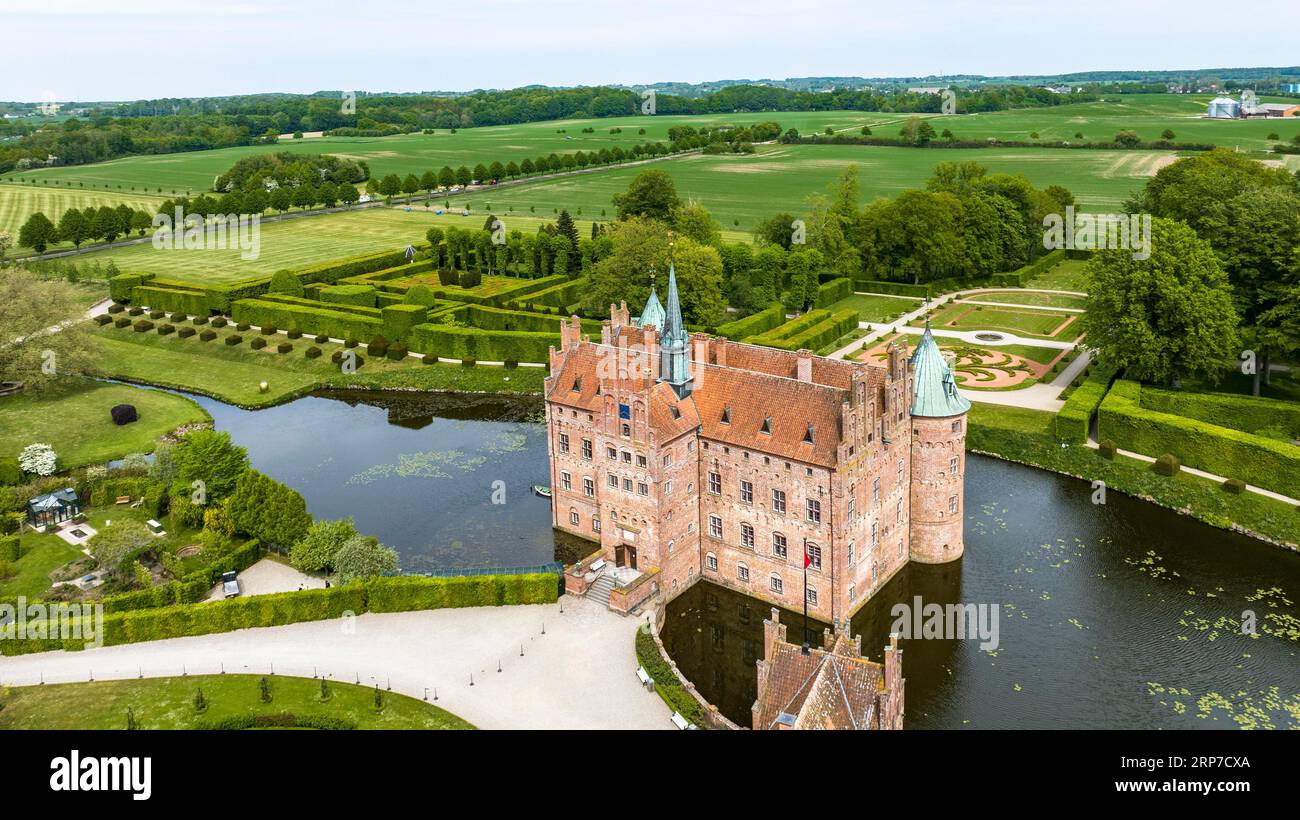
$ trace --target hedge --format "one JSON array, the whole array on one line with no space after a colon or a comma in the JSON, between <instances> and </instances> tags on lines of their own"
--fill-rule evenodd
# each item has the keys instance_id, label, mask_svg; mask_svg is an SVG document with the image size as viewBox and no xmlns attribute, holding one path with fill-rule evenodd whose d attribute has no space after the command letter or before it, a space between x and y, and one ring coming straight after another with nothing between
<instances>
[{"instance_id":1,"label":"hedge","mask_svg":"<svg viewBox=\"0 0 1300 820\"><path fill-rule=\"evenodd\" d=\"M207 294L201 291L152 286L138 286L133 289L132 302L169 312L176 312L188 315L207 315L209 311Z\"/></svg>"},{"instance_id":2,"label":"hedge","mask_svg":"<svg viewBox=\"0 0 1300 820\"><path fill-rule=\"evenodd\" d=\"M1295 438L1300 438L1300 403L1265 398L1216 393L1198 393L1168 390L1147 386L1143 386L1139 402L1143 408L1194 419L1248 433L1254 433L1267 428L1279 428Z\"/></svg>"},{"instance_id":3,"label":"hedge","mask_svg":"<svg viewBox=\"0 0 1300 820\"><path fill-rule=\"evenodd\" d=\"M327 304L309 298L292 296L285 294L269 293L257 298L261 301L272 302L290 305L294 305L315 310L327 310L379 319L382 315L380 310L374 307L336 303Z\"/></svg>"},{"instance_id":4,"label":"hedge","mask_svg":"<svg viewBox=\"0 0 1300 820\"><path fill-rule=\"evenodd\" d=\"M20 556L20 541L18 536L14 535L0 536L0 560L7 561L17 561Z\"/></svg>"},{"instance_id":5,"label":"hedge","mask_svg":"<svg viewBox=\"0 0 1300 820\"><path fill-rule=\"evenodd\" d=\"M716 330L718 334L732 340L742 340L751 336L763 334L783 324L786 320L784 306L778 302L774 302L763 310L747 317L723 324L717 326Z\"/></svg>"},{"instance_id":6,"label":"hedge","mask_svg":"<svg viewBox=\"0 0 1300 820\"><path fill-rule=\"evenodd\" d=\"M380 319L316 307L287 304L258 299L254 299L236 301L232 307L233 316L236 322L262 326L294 326L313 335L326 335L336 338L358 337L369 338L379 332L383 324Z\"/></svg>"},{"instance_id":7,"label":"hedge","mask_svg":"<svg viewBox=\"0 0 1300 820\"><path fill-rule=\"evenodd\" d=\"M853 295L854 288L852 279L845 277L840 277L828 281L818 287L814 303L815 307L822 308Z\"/></svg>"},{"instance_id":8,"label":"hedge","mask_svg":"<svg viewBox=\"0 0 1300 820\"><path fill-rule=\"evenodd\" d=\"M1092 418L1105 397L1114 373L1114 368L1097 367L1080 386L1073 391L1057 415L1055 421L1055 435L1060 441L1076 444L1083 444L1087 442Z\"/></svg>"},{"instance_id":9,"label":"hedge","mask_svg":"<svg viewBox=\"0 0 1300 820\"><path fill-rule=\"evenodd\" d=\"M382 319L383 331L390 341L404 340L409 339L413 328L427 320L428 309L422 305L414 304L401 304L388 306L382 309Z\"/></svg>"},{"instance_id":10,"label":"hedge","mask_svg":"<svg viewBox=\"0 0 1300 820\"><path fill-rule=\"evenodd\" d=\"M556 602L558 595L558 581L555 574L537 574L443 577L396 576L375 579L368 582L368 610L372 612L396 612L428 609L546 603Z\"/></svg>"},{"instance_id":11,"label":"hedge","mask_svg":"<svg viewBox=\"0 0 1300 820\"><path fill-rule=\"evenodd\" d=\"M699 728L706 728L704 711L699 703L684 686L663 657L652 635L645 628L640 628L636 631L635 644L636 654L640 664L654 681L654 688L668 706Z\"/></svg>"},{"instance_id":12,"label":"hedge","mask_svg":"<svg viewBox=\"0 0 1300 820\"><path fill-rule=\"evenodd\" d=\"M832 313L819 309L810 311L802 316L790 321L767 333L744 339L746 343L792 350L806 349L815 350L829 344L857 327L859 319L858 312L850 309Z\"/></svg>"},{"instance_id":13,"label":"hedge","mask_svg":"<svg viewBox=\"0 0 1300 820\"><path fill-rule=\"evenodd\" d=\"M409 350L427 355L466 360L533 362L546 362L549 357L549 347L559 344L559 333L485 331L477 329L427 323L414 326L409 343Z\"/></svg>"},{"instance_id":14,"label":"hedge","mask_svg":"<svg viewBox=\"0 0 1300 820\"><path fill-rule=\"evenodd\" d=\"M375 308L376 300L376 290L373 286L365 285L335 285L320 289L319 294L320 301L326 303L342 304Z\"/></svg>"},{"instance_id":15,"label":"hedge","mask_svg":"<svg viewBox=\"0 0 1300 820\"><path fill-rule=\"evenodd\" d=\"M1141 401L1143 386L1133 381L1117 380L1099 408L1099 433L1114 440L1120 448L1146 454L1168 453L1177 457L1183 464L1228 478L1238 478L1250 484L1294 497L1300 497L1300 448L1288 443L1258 436L1194 419L1144 408Z\"/></svg>"},{"instance_id":16,"label":"hedge","mask_svg":"<svg viewBox=\"0 0 1300 820\"><path fill-rule=\"evenodd\" d=\"M989 284L994 287L1025 287L1029 280L1053 267L1066 259L1066 253L1064 249L1057 249L1048 253L1031 263L1011 272L995 274L990 278Z\"/></svg>"},{"instance_id":17,"label":"hedge","mask_svg":"<svg viewBox=\"0 0 1300 820\"><path fill-rule=\"evenodd\" d=\"M110 296L114 302L127 303L132 301L134 289L154 278L154 274L146 273L120 273L110 278L109 283Z\"/></svg>"}]
</instances>

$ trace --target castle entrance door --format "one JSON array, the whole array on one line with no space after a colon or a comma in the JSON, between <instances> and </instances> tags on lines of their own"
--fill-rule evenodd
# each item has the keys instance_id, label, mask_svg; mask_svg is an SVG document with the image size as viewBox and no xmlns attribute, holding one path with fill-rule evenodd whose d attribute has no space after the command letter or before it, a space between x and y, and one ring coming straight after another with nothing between
<instances>
[{"instance_id":1,"label":"castle entrance door","mask_svg":"<svg viewBox=\"0 0 1300 820\"><path fill-rule=\"evenodd\" d=\"M635 546L619 543L615 548L616 566L620 567L627 566L633 569L637 569L637 550Z\"/></svg>"}]
</instances>

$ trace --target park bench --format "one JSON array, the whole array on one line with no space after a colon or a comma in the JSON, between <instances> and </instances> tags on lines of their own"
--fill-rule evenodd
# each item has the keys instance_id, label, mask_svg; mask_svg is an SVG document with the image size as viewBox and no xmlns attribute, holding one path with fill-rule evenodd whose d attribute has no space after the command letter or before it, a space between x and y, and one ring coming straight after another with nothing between
<instances>
[{"instance_id":1,"label":"park bench","mask_svg":"<svg viewBox=\"0 0 1300 820\"><path fill-rule=\"evenodd\" d=\"M130 504L132 499L129 495L127 496L120 496L116 498L114 503L117 505Z\"/></svg>"},{"instance_id":2,"label":"park bench","mask_svg":"<svg viewBox=\"0 0 1300 820\"><path fill-rule=\"evenodd\" d=\"M678 712L674 712L671 720L680 730L688 730L697 728L691 723L690 723Z\"/></svg>"},{"instance_id":3,"label":"park bench","mask_svg":"<svg viewBox=\"0 0 1300 820\"><path fill-rule=\"evenodd\" d=\"M641 683L649 690L653 690L654 684L654 680L647 672L644 668L639 666L637 670L637 675Z\"/></svg>"},{"instance_id":4,"label":"park bench","mask_svg":"<svg viewBox=\"0 0 1300 820\"><path fill-rule=\"evenodd\" d=\"M590 572L598 573L606 567L607 563L605 559L601 558L591 564L589 568Z\"/></svg>"}]
</instances>

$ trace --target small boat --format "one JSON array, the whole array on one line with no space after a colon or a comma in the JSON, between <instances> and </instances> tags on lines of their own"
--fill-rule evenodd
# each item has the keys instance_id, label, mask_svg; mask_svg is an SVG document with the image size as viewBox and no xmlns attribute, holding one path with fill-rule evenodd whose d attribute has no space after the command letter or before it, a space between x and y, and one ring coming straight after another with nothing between
<instances>
[{"instance_id":1,"label":"small boat","mask_svg":"<svg viewBox=\"0 0 1300 820\"><path fill-rule=\"evenodd\" d=\"M550 487L539 485L532 485L531 490L537 495L546 498L552 498L552 491Z\"/></svg>"}]
</instances>

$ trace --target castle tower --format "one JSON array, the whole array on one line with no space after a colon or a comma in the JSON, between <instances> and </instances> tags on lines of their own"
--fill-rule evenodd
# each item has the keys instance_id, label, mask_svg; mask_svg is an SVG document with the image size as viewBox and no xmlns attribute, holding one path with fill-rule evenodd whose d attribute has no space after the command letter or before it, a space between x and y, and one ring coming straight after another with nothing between
<instances>
[{"instance_id":1,"label":"castle tower","mask_svg":"<svg viewBox=\"0 0 1300 820\"><path fill-rule=\"evenodd\" d=\"M952 371L944 360L927 324L926 329L910 361L914 379L911 412L911 559L923 563L942 563L958 559L963 554L964 480L966 419L970 404L959 392Z\"/></svg>"},{"instance_id":2,"label":"castle tower","mask_svg":"<svg viewBox=\"0 0 1300 820\"><path fill-rule=\"evenodd\" d=\"M641 328L653 327L658 331L662 331L665 323L666 313L657 296L655 287L652 281L652 287L650 295L637 323Z\"/></svg>"},{"instance_id":3,"label":"castle tower","mask_svg":"<svg viewBox=\"0 0 1300 820\"><path fill-rule=\"evenodd\" d=\"M668 383L680 399L688 395L692 391L689 358L689 337L685 327L681 312L674 266L670 263L667 303L661 342L660 380Z\"/></svg>"}]
</instances>

